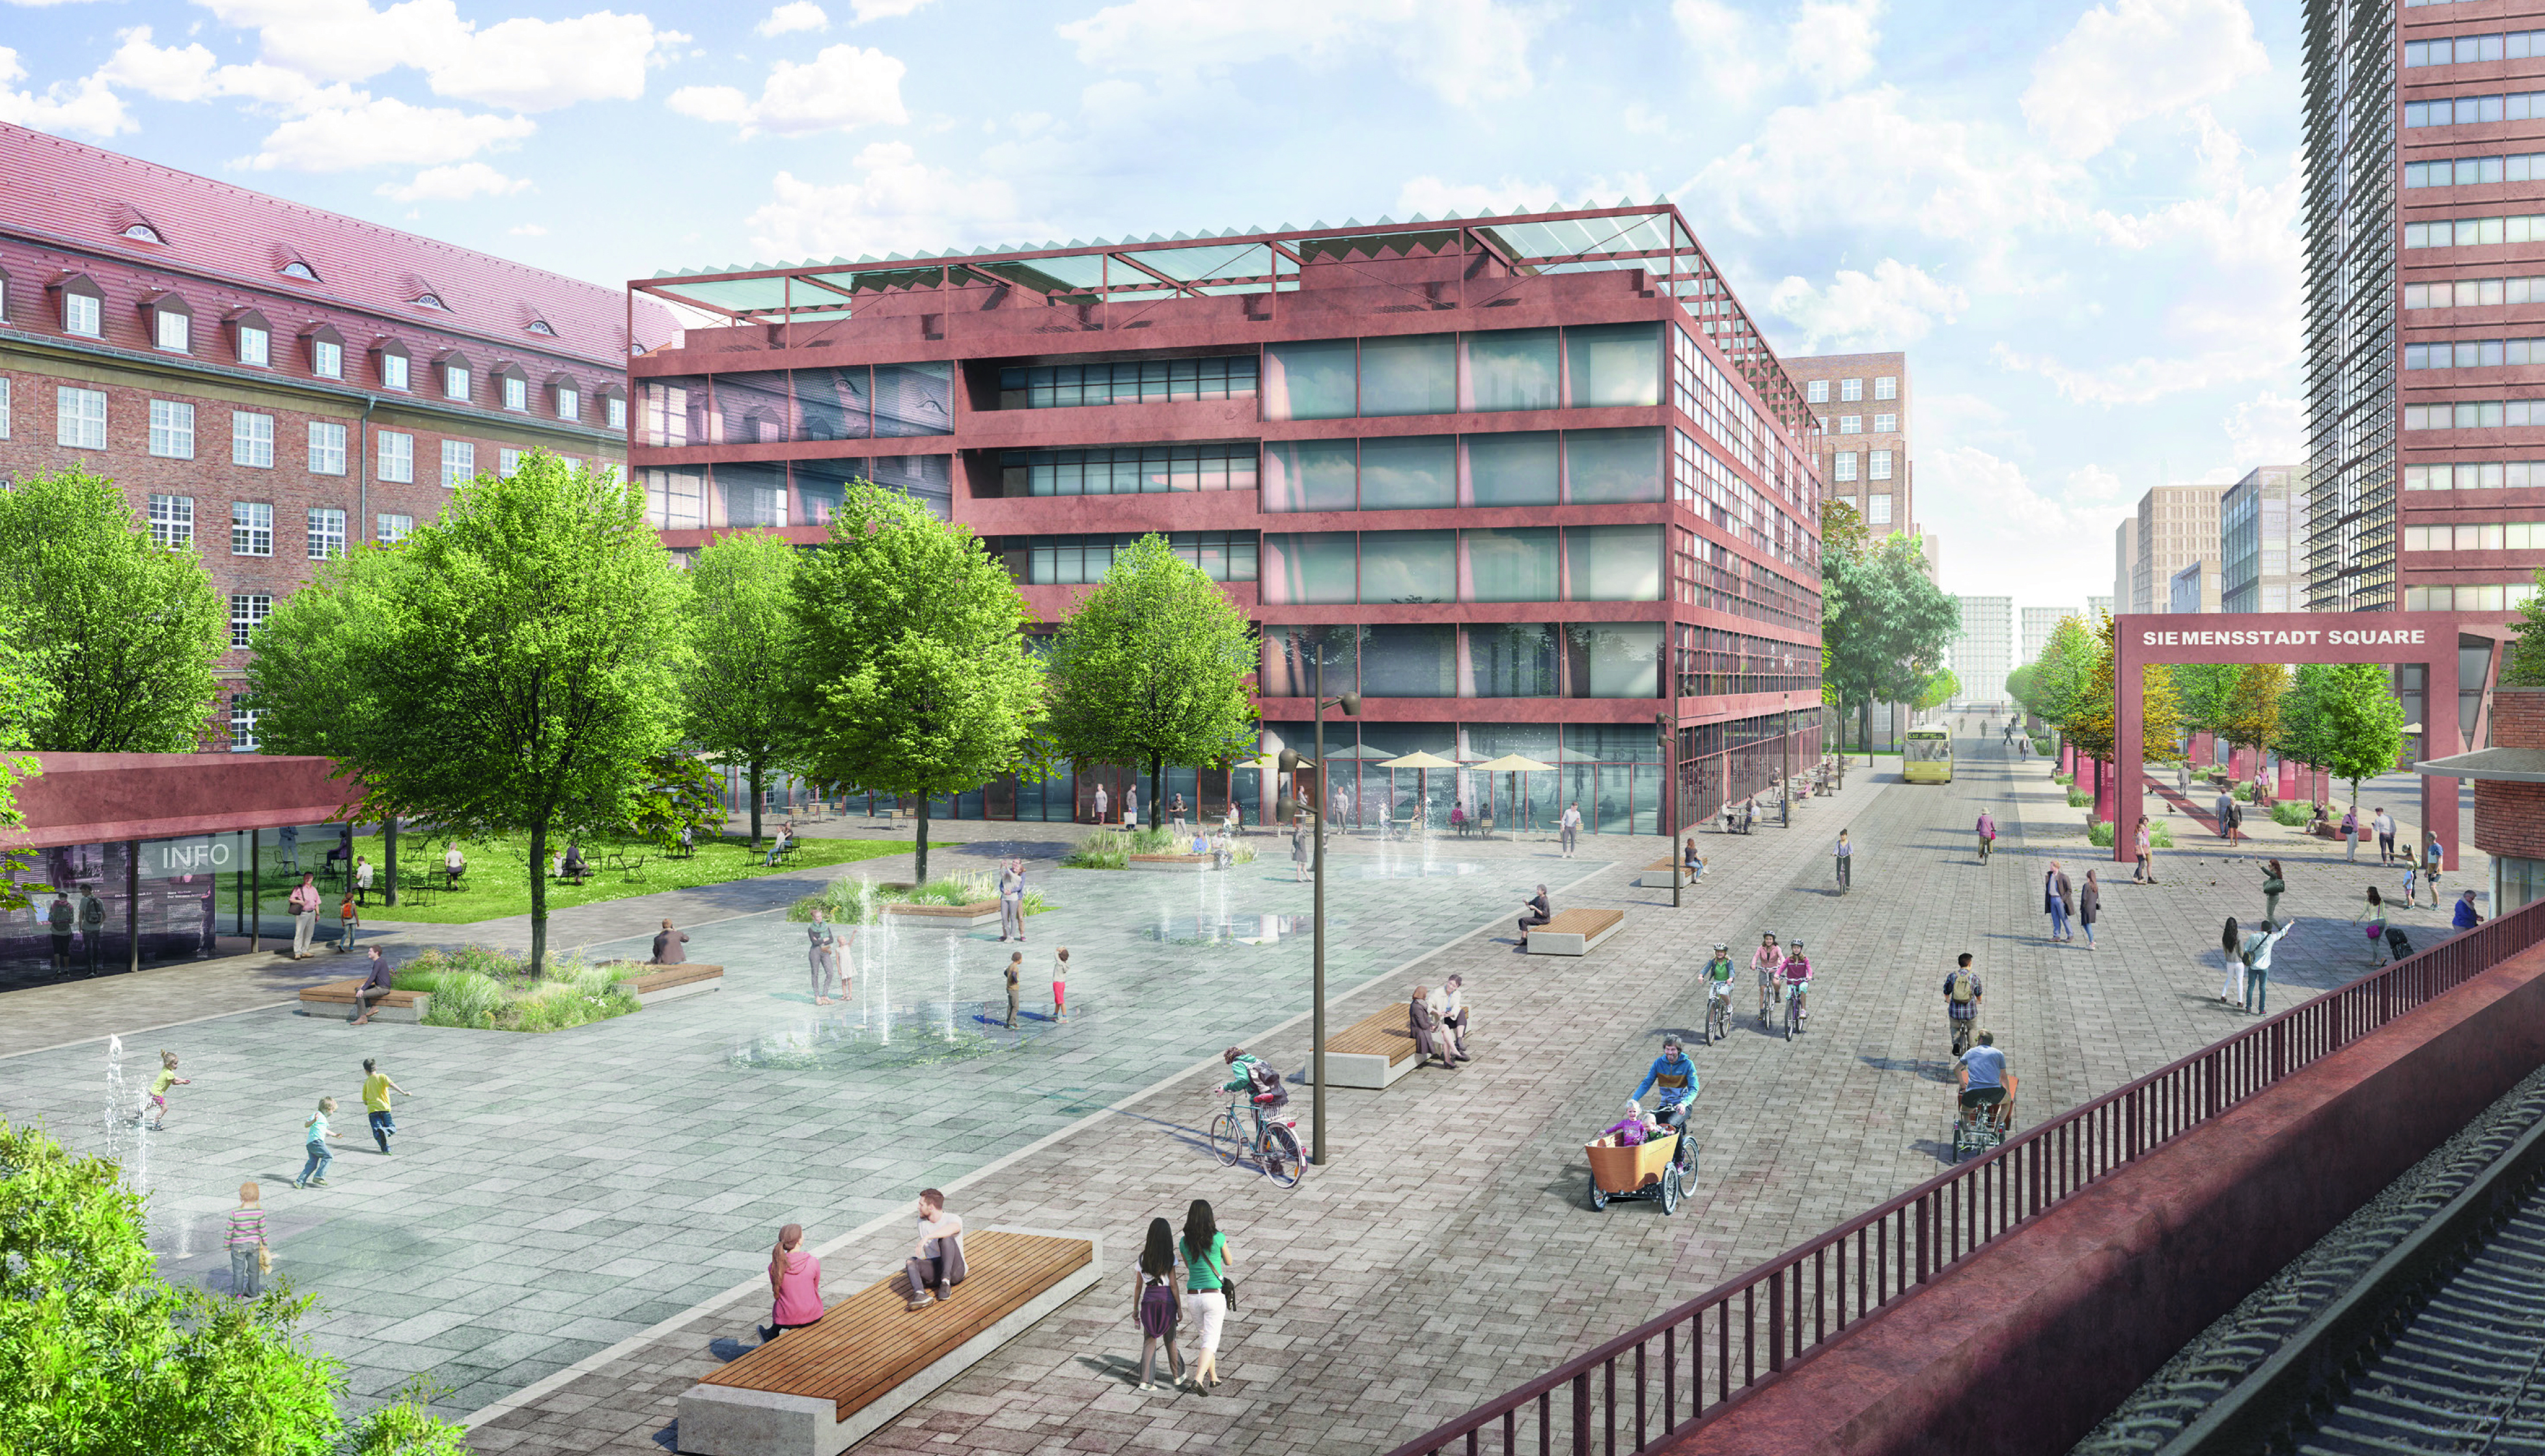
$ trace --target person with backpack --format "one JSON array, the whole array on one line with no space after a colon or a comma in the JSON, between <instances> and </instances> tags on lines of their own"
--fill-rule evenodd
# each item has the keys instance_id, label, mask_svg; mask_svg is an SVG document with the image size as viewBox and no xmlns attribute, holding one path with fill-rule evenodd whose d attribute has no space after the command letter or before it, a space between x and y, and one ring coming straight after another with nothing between
<instances>
[{"instance_id":1,"label":"person with backpack","mask_svg":"<svg viewBox=\"0 0 2545 1456\"><path fill-rule=\"evenodd\" d=\"M1289 1097L1281 1074L1269 1064L1240 1047L1231 1046L1224 1051L1223 1060L1231 1079L1220 1088L1222 1092L1248 1092L1255 1106L1268 1115L1287 1107Z\"/></svg>"},{"instance_id":2,"label":"person with backpack","mask_svg":"<svg viewBox=\"0 0 2545 1456\"><path fill-rule=\"evenodd\" d=\"M2263 1015L2272 948L2294 929L2295 921L2280 926L2265 918L2258 931L2247 937L2243 952L2244 986L2238 1002L2239 1009Z\"/></svg>"},{"instance_id":3,"label":"person with backpack","mask_svg":"<svg viewBox=\"0 0 2545 1456\"><path fill-rule=\"evenodd\" d=\"M93 887L83 887L79 918L87 966L86 974L94 975L99 968L105 930L106 910Z\"/></svg>"},{"instance_id":4,"label":"person with backpack","mask_svg":"<svg viewBox=\"0 0 2545 1456\"><path fill-rule=\"evenodd\" d=\"M1972 967L1973 955L1965 951L1958 956L1956 969L1947 976L1943 985L1953 1054L1957 1057L1968 1048L1982 1007L1984 987L1981 979Z\"/></svg>"},{"instance_id":5,"label":"person with backpack","mask_svg":"<svg viewBox=\"0 0 2545 1456\"><path fill-rule=\"evenodd\" d=\"M1153 1391L1154 1362L1160 1343L1165 1345L1170 1377L1169 1390L1181 1388L1186 1378L1184 1359L1177 1349L1176 1335L1183 1299L1172 1225L1164 1217L1151 1219L1135 1271L1133 1318L1143 1337L1138 1369L1138 1390Z\"/></svg>"},{"instance_id":6,"label":"person with backpack","mask_svg":"<svg viewBox=\"0 0 2545 1456\"><path fill-rule=\"evenodd\" d=\"M72 936L78 914L70 903L66 891L56 890L54 901L47 911L47 925L51 939L51 966L54 971L66 974L72 967Z\"/></svg>"}]
</instances>

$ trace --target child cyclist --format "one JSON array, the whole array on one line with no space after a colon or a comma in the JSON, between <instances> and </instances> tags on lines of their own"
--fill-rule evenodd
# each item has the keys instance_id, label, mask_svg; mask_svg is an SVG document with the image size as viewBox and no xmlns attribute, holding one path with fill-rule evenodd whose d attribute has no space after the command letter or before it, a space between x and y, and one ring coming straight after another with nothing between
<instances>
[{"instance_id":1,"label":"child cyclist","mask_svg":"<svg viewBox=\"0 0 2545 1456\"><path fill-rule=\"evenodd\" d=\"M1783 954L1773 933L1764 933L1760 947L1753 954L1753 968L1757 972L1760 994L1760 1023L1763 1030L1766 1025L1770 1004L1781 995Z\"/></svg>"},{"instance_id":2,"label":"child cyclist","mask_svg":"<svg viewBox=\"0 0 2545 1456\"><path fill-rule=\"evenodd\" d=\"M1730 956L1728 943L1718 941L1713 948L1713 955L1701 971L1706 986L1708 1024L1717 1002L1728 1002L1731 985L1735 975L1735 968ZM1728 1005L1725 1009L1728 1026Z\"/></svg>"},{"instance_id":3,"label":"child cyclist","mask_svg":"<svg viewBox=\"0 0 2545 1456\"><path fill-rule=\"evenodd\" d=\"M1807 996L1810 986L1812 967L1806 954L1804 943L1798 940L1790 946L1781 967L1781 972L1787 994L1798 1007L1798 1021L1807 1023L1809 1013Z\"/></svg>"}]
</instances>

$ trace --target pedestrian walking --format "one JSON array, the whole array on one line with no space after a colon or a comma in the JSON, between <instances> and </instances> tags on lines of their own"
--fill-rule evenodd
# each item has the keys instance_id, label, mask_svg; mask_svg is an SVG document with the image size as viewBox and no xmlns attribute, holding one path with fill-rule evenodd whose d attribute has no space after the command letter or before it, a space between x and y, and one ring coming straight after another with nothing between
<instances>
[{"instance_id":1,"label":"pedestrian walking","mask_svg":"<svg viewBox=\"0 0 2545 1456\"><path fill-rule=\"evenodd\" d=\"M672 920L666 918L660 922L660 929L653 939L650 957L651 963L659 965L687 964L685 947L690 937L684 932L677 930Z\"/></svg>"},{"instance_id":2,"label":"pedestrian walking","mask_svg":"<svg viewBox=\"0 0 2545 1456\"><path fill-rule=\"evenodd\" d=\"M1291 857L1294 865L1294 883L1302 882L1307 878L1312 858L1308 825L1305 814L1293 814Z\"/></svg>"},{"instance_id":3,"label":"pedestrian walking","mask_svg":"<svg viewBox=\"0 0 2545 1456\"><path fill-rule=\"evenodd\" d=\"M366 1058L362 1064L366 1077L362 1087L362 1093L368 1116L369 1127L383 1157L392 1156L389 1141L397 1132L390 1100L390 1093L409 1094L378 1067L376 1058Z\"/></svg>"},{"instance_id":4,"label":"pedestrian walking","mask_svg":"<svg viewBox=\"0 0 2545 1456\"><path fill-rule=\"evenodd\" d=\"M2429 893L2432 909L2440 904L2440 878L2443 860L2443 848L2434 835L2424 831L2425 847L2423 856L2423 881Z\"/></svg>"},{"instance_id":5,"label":"pedestrian walking","mask_svg":"<svg viewBox=\"0 0 2545 1456\"><path fill-rule=\"evenodd\" d=\"M1070 955L1068 948L1064 946L1057 949L1052 975L1053 1017L1056 1022L1066 1020L1066 984Z\"/></svg>"},{"instance_id":6,"label":"pedestrian walking","mask_svg":"<svg viewBox=\"0 0 2545 1456\"><path fill-rule=\"evenodd\" d=\"M105 908L92 887L83 887L79 914L87 975L94 976L100 968L106 918Z\"/></svg>"},{"instance_id":7,"label":"pedestrian walking","mask_svg":"<svg viewBox=\"0 0 2545 1456\"><path fill-rule=\"evenodd\" d=\"M2387 920L2385 906L2377 886L2369 885L2366 890L2362 911L2353 917L2353 924L2364 924L2366 936L2371 952L2371 967L2381 964L2385 954Z\"/></svg>"},{"instance_id":8,"label":"pedestrian walking","mask_svg":"<svg viewBox=\"0 0 2545 1456\"><path fill-rule=\"evenodd\" d=\"M764 1345L785 1333L815 1325L825 1313L820 1293L820 1263L818 1257L801 1247L804 1232L800 1224L788 1223L780 1231L768 1268L773 1304L771 1324L758 1332Z\"/></svg>"},{"instance_id":9,"label":"pedestrian walking","mask_svg":"<svg viewBox=\"0 0 2545 1456\"><path fill-rule=\"evenodd\" d=\"M1017 1025L1023 957L1022 951L1013 953L1004 973L1007 1002L1006 1025L1012 1028Z\"/></svg>"},{"instance_id":10,"label":"pedestrian walking","mask_svg":"<svg viewBox=\"0 0 2545 1456\"><path fill-rule=\"evenodd\" d=\"M1837 884L1841 894L1847 893L1851 884L1851 867L1853 851L1847 831L1842 829L1834 848L1834 854Z\"/></svg>"},{"instance_id":11,"label":"pedestrian walking","mask_svg":"<svg viewBox=\"0 0 2545 1456\"><path fill-rule=\"evenodd\" d=\"M2234 818L2236 806L2231 791L2222 784L2214 804L2218 838L2234 843Z\"/></svg>"},{"instance_id":12,"label":"pedestrian walking","mask_svg":"<svg viewBox=\"0 0 2545 1456\"><path fill-rule=\"evenodd\" d=\"M1560 820L1560 849L1563 857L1574 857L1578 836L1583 824L1583 818L1577 802L1568 805Z\"/></svg>"},{"instance_id":13,"label":"pedestrian walking","mask_svg":"<svg viewBox=\"0 0 2545 1456\"><path fill-rule=\"evenodd\" d=\"M2249 936L2246 944L2244 989L2238 1004L2240 1009L2258 1015L2266 1013L2265 1004L2272 949L2295 927L2295 920L2281 926L2265 918L2258 932Z\"/></svg>"},{"instance_id":14,"label":"pedestrian walking","mask_svg":"<svg viewBox=\"0 0 2545 1456\"><path fill-rule=\"evenodd\" d=\"M2051 921L2050 938L2055 941L2067 941L2073 939L2070 923L2075 907L2073 883L2055 860L2046 869L2044 884L2044 908Z\"/></svg>"},{"instance_id":15,"label":"pedestrian walking","mask_svg":"<svg viewBox=\"0 0 2545 1456\"><path fill-rule=\"evenodd\" d=\"M2391 865L2395 856L2395 847L2396 823L2381 806L2375 809L2371 823L2379 844L2381 865Z\"/></svg>"},{"instance_id":16,"label":"pedestrian walking","mask_svg":"<svg viewBox=\"0 0 2545 1456\"><path fill-rule=\"evenodd\" d=\"M2277 904L2286 887L2280 863L2275 857L2264 861L2261 889L2265 897L2265 911L2264 920L2275 922L2277 918Z\"/></svg>"},{"instance_id":17,"label":"pedestrian walking","mask_svg":"<svg viewBox=\"0 0 2545 1456\"><path fill-rule=\"evenodd\" d=\"M1022 858L1010 858L1002 867L997 886L1000 905L1002 932L1000 938L1003 942L1013 937L1021 944L1025 939L1023 902L1025 890L1025 866Z\"/></svg>"},{"instance_id":18,"label":"pedestrian walking","mask_svg":"<svg viewBox=\"0 0 2545 1456\"><path fill-rule=\"evenodd\" d=\"M817 1006L832 1005L831 991L838 978L837 936L824 908L816 906L808 927L808 982Z\"/></svg>"},{"instance_id":19,"label":"pedestrian walking","mask_svg":"<svg viewBox=\"0 0 2545 1456\"><path fill-rule=\"evenodd\" d=\"M163 1130L168 1109L168 1093L175 1085L191 1085L191 1080L179 1075L180 1058L171 1050L161 1050L162 1068L154 1077L133 1120L138 1125L146 1115L152 1117L147 1129L154 1131Z\"/></svg>"},{"instance_id":20,"label":"pedestrian walking","mask_svg":"<svg viewBox=\"0 0 2545 1456\"><path fill-rule=\"evenodd\" d=\"M251 1180L239 1186L239 1205L228 1213L225 1243L231 1269L231 1294L239 1299L255 1299L263 1294L263 1276L271 1259L259 1185Z\"/></svg>"},{"instance_id":21,"label":"pedestrian walking","mask_svg":"<svg viewBox=\"0 0 2545 1456\"><path fill-rule=\"evenodd\" d=\"M353 890L345 891L340 907L341 931L336 953L346 953L354 948L360 924L359 910Z\"/></svg>"},{"instance_id":22,"label":"pedestrian walking","mask_svg":"<svg viewBox=\"0 0 2545 1456\"><path fill-rule=\"evenodd\" d=\"M292 1184L296 1188L327 1185L325 1174L333 1156L326 1144L329 1139L342 1137L331 1129L330 1119L339 1104L330 1096L318 1099L316 1114L304 1124L304 1149L306 1157L303 1169Z\"/></svg>"},{"instance_id":23,"label":"pedestrian walking","mask_svg":"<svg viewBox=\"0 0 2545 1456\"><path fill-rule=\"evenodd\" d=\"M2345 846L2345 859L2355 861L2359 835L2359 819L2355 805L2347 807L2340 825L2340 835Z\"/></svg>"},{"instance_id":24,"label":"pedestrian walking","mask_svg":"<svg viewBox=\"0 0 2545 1456\"><path fill-rule=\"evenodd\" d=\"M374 868L366 856L357 856L352 879L359 905L368 905L368 896L374 884Z\"/></svg>"},{"instance_id":25,"label":"pedestrian walking","mask_svg":"<svg viewBox=\"0 0 2545 1456\"><path fill-rule=\"evenodd\" d=\"M1172 796L1169 808L1170 829L1176 840L1181 844L1187 837L1186 824L1187 815L1185 798L1180 792Z\"/></svg>"},{"instance_id":26,"label":"pedestrian walking","mask_svg":"<svg viewBox=\"0 0 2545 1456\"><path fill-rule=\"evenodd\" d=\"M1123 828L1127 831L1137 828L1139 813L1139 794L1136 782L1126 786L1122 801Z\"/></svg>"},{"instance_id":27,"label":"pedestrian walking","mask_svg":"<svg viewBox=\"0 0 2545 1456\"><path fill-rule=\"evenodd\" d=\"M1150 1392L1157 1348L1163 1343L1169 1364L1171 1390L1180 1387L1185 1377L1184 1361L1177 1348L1176 1335L1183 1299L1172 1225L1163 1217L1154 1217L1149 1224L1142 1253L1135 1267L1133 1318L1143 1336L1138 1368L1138 1389Z\"/></svg>"},{"instance_id":28,"label":"pedestrian walking","mask_svg":"<svg viewBox=\"0 0 2545 1456\"><path fill-rule=\"evenodd\" d=\"M2476 892L2470 889L2462 892L2455 904L2452 917L2452 928L2454 931L2460 933L2473 930L2482 924L2483 920L2476 908Z\"/></svg>"},{"instance_id":29,"label":"pedestrian walking","mask_svg":"<svg viewBox=\"0 0 2545 1456\"><path fill-rule=\"evenodd\" d=\"M1234 1283L1227 1278L1226 1237L1216 1227L1214 1213L1206 1200L1194 1199L1190 1206L1178 1247L1185 1268L1187 1322L1194 1329L1193 1388L1198 1394L1221 1382L1216 1369L1216 1353L1225 1318L1232 1308Z\"/></svg>"},{"instance_id":30,"label":"pedestrian walking","mask_svg":"<svg viewBox=\"0 0 2545 1456\"><path fill-rule=\"evenodd\" d=\"M2099 915L2099 887L2096 870L2091 868L2086 872L2085 881L2078 893L2078 923L2084 930L2087 947L2090 951L2095 949L2093 930Z\"/></svg>"},{"instance_id":31,"label":"pedestrian walking","mask_svg":"<svg viewBox=\"0 0 2545 1456\"><path fill-rule=\"evenodd\" d=\"M51 967L54 972L68 974L72 964L72 938L77 920L77 911L70 903L66 891L57 890L52 905L47 909L46 917L51 942Z\"/></svg>"},{"instance_id":32,"label":"pedestrian walking","mask_svg":"<svg viewBox=\"0 0 2545 1456\"><path fill-rule=\"evenodd\" d=\"M303 873L300 884L290 894L287 901L294 923L291 956L294 960L310 958L321 898L314 886L314 876Z\"/></svg>"},{"instance_id":33,"label":"pedestrian walking","mask_svg":"<svg viewBox=\"0 0 2545 1456\"><path fill-rule=\"evenodd\" d=\"M2153 871L2152 856L2153 843L2151 826L2147 817L2143 814L2138 818L2135 830L2135 849L2136 865L2132 882L2153 885L2159 883Z\"/></svg>"},{"instance_id":34,"label":"pedestrian walking","mask_svg":"<svg viewBox=\"0 0 2545 1456\"><path fill-rule=\"evenodd\" d=\"M1101 781L1096 787L1093 801L1095 822L1100 826L1106 826L1108 822L1108 798L1105 787Z\"/></svg>"},{"instance_id":35,"label":"pedestrian walking","mask_svg":"<svg viewBox=\"0 0 2545 1456\"><path fill-rule=\"evenodd\" d=\"M2221 940L2226 975L2221 987L2220 1000L2225 1006L2235 1003L2243 985L2245 966L2245 938L2237 918L2230 916L2225 921Z\"/></svg>"}]
</instances>

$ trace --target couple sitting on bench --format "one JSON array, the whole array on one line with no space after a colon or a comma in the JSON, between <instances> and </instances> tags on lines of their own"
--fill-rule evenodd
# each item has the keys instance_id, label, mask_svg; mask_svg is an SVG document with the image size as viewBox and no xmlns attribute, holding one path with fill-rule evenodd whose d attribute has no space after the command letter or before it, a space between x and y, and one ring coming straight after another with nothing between
<instances>
[{"instance_id":1,"label":"couple sitting on bench","mask_svg":"<svg viewBox=\"0 0 2545 1456\"><path fill-rule=\"evenodd\" d=\"M919 1239L904 1268L910 1292L906 1307L914 1312L950 1299L953 1286L963 1282L967 1274L961 1250L961 1219L944 1211L944 1193L932 1187L920 1193L918 1209ZM759 1331L764 1344L787 1332L812 1326L821 1320L826 1310L820 1293L821 1270L818 1258L799 1248L804 1233L800 1225L788 1224L782 1229L768 1268L774 1305L771 1325Z\"/></svg>"}]
</instances>

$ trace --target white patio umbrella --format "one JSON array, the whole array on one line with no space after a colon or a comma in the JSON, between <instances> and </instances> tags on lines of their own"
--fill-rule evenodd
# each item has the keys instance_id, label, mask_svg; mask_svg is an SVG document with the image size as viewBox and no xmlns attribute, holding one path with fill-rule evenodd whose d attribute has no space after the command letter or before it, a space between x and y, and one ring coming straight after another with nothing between
<instances>
[{"instance_id":1,"label":"white patio umbrella","mask_svg":"<svg viewBox=\"0 0 2545 1456\"><path fill-rule=\"evenodd\" d=\"M1522 771L1550 771L1552 766L1514 753L1471 767L1476 771L1491 772L1500 771L1513 774ZM1510 785L1516 812L1519 803L1515 779ZM1515 811L1515 820L1519 817Z\"/></svg>"}]
</instances>

